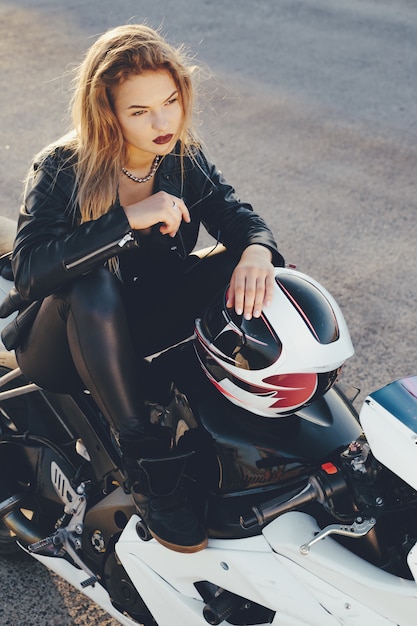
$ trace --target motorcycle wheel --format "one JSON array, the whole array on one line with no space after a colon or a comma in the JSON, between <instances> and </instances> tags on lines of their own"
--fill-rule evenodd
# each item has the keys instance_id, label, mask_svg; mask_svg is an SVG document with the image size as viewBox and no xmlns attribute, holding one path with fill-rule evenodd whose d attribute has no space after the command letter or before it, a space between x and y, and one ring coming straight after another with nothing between
<instances>
[{"instance_id":1,"label":"motorcycle wheel","mask_svg":"<svg viewBox=\"0 0 417 626\"><path fill-rule=\"evenodd\" d=\"M0 522L0 557L13 557L24 554L17 544L15 536L11 532L4 523ZM16 366L14 355L10 353L2 352L0 356L0 375L5 374ZM0 424L4 427L10 427L9 423L5 424L5 419L0 414Z\"/></svg>"},{"instance_id":2,"label":"motorcycle wheel","mask_svg":"<svg viewBox=\"0 0 417 626\"><path fill-rule=\"evenodd\" d=\"M16 542L16 538L12 534L10 530L0 521L0 557L14 557L23 555L24 553L19 547Z\"/></svg>"},{"instance_id":3,"label":"motorcycle wheel","mask_svg":"<svg viewBox=\"0 0 417 626\"><path fill-rule=\"evenodd\" d=\"M27 419L27 401L25 396L6 400L0 403L0 432L15 434L20 431L18 424L25 426ZM8 558L13 557L23 557L27 556L17 543L17 538L4 522L0 521L0 557ZM14 353L4 351L0 349L0 377L14 369L17 365ZM19 378L5 386L4 390L12 388L20 383L27 382L23 379ZM0 247L2 234L0 230ZM0 445L0 453L2 451ZM0 219L0 226L2 221Z\"/></svg>"}]
</instances>

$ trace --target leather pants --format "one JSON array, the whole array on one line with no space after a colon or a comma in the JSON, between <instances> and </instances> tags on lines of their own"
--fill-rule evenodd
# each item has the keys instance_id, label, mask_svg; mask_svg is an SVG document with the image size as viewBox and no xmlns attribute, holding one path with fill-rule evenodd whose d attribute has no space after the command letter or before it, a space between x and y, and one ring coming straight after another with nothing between
<instances>
[{"instance_id":1,"label":"leather pants","mask_svg":"<svg viewBox=\"0 0 417 626\"><path fill-rule=\"evenodd\" d=\"M137 421L140 417L147 389L146 376L148 362L144 358L187 338L193 333L194 321L218 290L228 283L236 261L224 252L199 261L191 255L181 267L151 275L126 287L103 267L81 277L62 290L45 298L26 340L16 351L19 366L27 378L45 389L59 393L70 393L83 389L88 389L99 408L114 428L121 432L134 434Z\"/></svg>"}]
</instances>

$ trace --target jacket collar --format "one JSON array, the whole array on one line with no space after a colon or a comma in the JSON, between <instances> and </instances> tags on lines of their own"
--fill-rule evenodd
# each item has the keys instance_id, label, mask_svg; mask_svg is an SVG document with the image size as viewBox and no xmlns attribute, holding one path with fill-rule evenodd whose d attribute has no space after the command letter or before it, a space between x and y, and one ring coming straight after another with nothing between
<instances>
[{"instance_id":1,"label":"jacket collar","mask_svg":"<svg viewBox=\"0 0 417 626\"><path fill-rule=\"evenodd\" d=\"M160 173L163 175L184 171L188 171L193 169L193 164L191 160L188 156L184 156L182 164L181 161L181 155L180 157L181 145L179 141L178 141L175 146L171 153L167 154L163 159L159 168Z\"/></svg>"}]
</instances>

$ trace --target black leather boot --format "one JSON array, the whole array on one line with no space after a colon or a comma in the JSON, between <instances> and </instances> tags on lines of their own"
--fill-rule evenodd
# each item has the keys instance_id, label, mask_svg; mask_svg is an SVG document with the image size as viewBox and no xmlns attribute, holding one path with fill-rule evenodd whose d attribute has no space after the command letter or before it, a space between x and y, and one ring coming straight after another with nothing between
<instances>
[{"instance_id":1,"label":"black leather boot","mask_svg":"<svg viewBox=\"0 0 417 626\"><path fill-rule=\"evenodd\" d=\"M175 551L186 553L196 552L205 548L208 544L206 529L188 498L187 481L184 472L187 460L194 453L176 454L168 449L168 440L161 437L162 429L151 429L152 434L136 440L132 439L120 441L127 478L127 485L132 495L139 514L153 537L164 546ZM140 458L141 454L147 455Z\"/></svg>"}]
</instances>

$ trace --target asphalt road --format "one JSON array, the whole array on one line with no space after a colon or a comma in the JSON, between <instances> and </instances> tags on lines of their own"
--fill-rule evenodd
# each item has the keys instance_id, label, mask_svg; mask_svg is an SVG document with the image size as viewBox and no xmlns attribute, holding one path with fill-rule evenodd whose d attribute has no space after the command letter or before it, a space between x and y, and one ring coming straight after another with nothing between
<instances>
[{"instance_id":1,"label":"asphalt road","mask_svg":"<svg viewBox=\"0 0 417 626\"><path fill-rule=\"evenodd\" d=\"M66 130L68 93L71 71L95 37L106 29L129 20L146 21L153 27L161 26L173 43L185 43L196 55L196 60L211 69L202 87L200 129L212 157L245 200L250 200L273 228L285 258L320 281L335 295L345 314L357 352L344 370L344 380L360 388L358 407L368 393L397 378L416 374L417 236L416 204L417 190L417 6L414 0L255 0L126 0L122 3L106 0L18 0L0 2L0 169L1 215L16 217L24 175L34 153ZM4 626L48 626L115 625L102 612L35 562L0 560L0 623Z\"/></svg>"}]
</instances>

